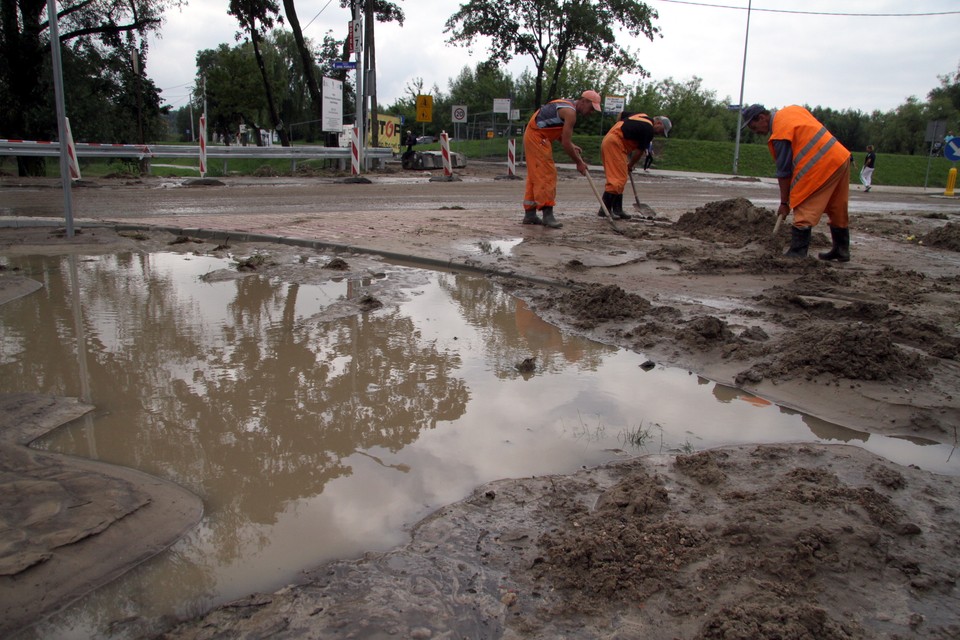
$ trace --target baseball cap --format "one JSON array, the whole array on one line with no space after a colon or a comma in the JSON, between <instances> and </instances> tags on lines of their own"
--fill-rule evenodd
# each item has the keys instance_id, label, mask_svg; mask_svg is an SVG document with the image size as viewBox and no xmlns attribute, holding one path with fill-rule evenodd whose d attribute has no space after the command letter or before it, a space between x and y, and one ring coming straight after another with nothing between
<instances>
[{"instance_id":1,"label":"baseball cap","mask_svg":"<svg viewBox=\"0 0 960 640\"><path fill-rule=\"evenodd\" d=\"M659 120L663 126L664 137L668 137L669 132L672 128L672 123L668 117L664 116L658 116Z\"/></svg>"},{"instance_id":2,"label":"baseball cap","mask_svg":"<svg viewBox=\"0 0 960 640\"><path fill-rule=\"evenodd\" d=\"M592 90L587 90L583 92L581 97L590 101L596 111L602 111L600 100L600 95L596 92Z\"/></svg>"},{"instance_id":3,"label":"baseball cap","mask_svg":"<svg viewBox=\"0 0 960 640\"><path fill-rule=\"evenodd\" d=\"M760 104L753 104L743 109L742 114L742 124L741 129L746 128L754 118L766 110L764 106Z\"/></svg>"}]
</instances>

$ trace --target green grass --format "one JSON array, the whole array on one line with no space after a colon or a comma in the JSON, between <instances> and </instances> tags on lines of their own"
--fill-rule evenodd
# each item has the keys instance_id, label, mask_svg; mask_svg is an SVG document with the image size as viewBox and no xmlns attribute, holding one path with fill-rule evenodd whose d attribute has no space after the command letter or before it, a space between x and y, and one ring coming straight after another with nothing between
<instances>
[{"instance_id":1,"label":"green grass","mask_svg":"<svg viewBox=\"0 0 960 640\"><path fill-rule=\"evenodd\" d=\"M728 174L733 174L734 142L722 142L656 138L654 168L665 170ZM941 157L928 159L925 155L919 156L888 154L877 154L877 168L873 176L873 184L941 188L945 188L949 170L958 164ZM774 163L765 144L740 142L737 175L748 177L773 177ZM505 160L507 156L507 140L500 138L492 140L453 142L450 150L464 154L468 158ZM600 136L586 136L574 135L574 143L583 149L585 160L592 165L600 165ZM858 175L865 151L853 151L857 166L851 169L851 182L859 183ZM570 160L559 144L554 144L554 156L557 162L569 164ZM421 150L440 149L438 144L416 148ZM521 153L522 140L517 139L518 160Z\"/></svg>"}]
</instances>

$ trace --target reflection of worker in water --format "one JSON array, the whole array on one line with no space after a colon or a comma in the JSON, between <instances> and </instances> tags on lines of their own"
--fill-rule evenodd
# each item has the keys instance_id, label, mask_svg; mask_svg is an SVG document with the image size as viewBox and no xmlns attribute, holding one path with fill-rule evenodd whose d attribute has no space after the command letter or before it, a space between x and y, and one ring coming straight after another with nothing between
<instances>
[{"instance_id":1,"label":"reflection of worker in water","mask_svg":"<svg viewBox=\"0 0 960 640\"><path fill-rule=\"evenodd\" d=\"M712 391L713 395L721 402L725 403L729 403L735 400L741 400L757 407L762 407L771 406L773 403L735 388L719 384L714 384Z\"/></svg>"},{"instance_id":2,"label":"reflection of worker in water","mask_svg":"<svg viewBox=\"0 0 960 640\"><path fill-rule=\"evenodd\" d=\"M581 349L575 346L574 341L566 340L560 329L546 322L533 312L525 302L517 299L515 310L515 321L518 331L528 342L531 348L540 350L544 353L557 352L562 353L568 362L577 362L583 354Z\"/></svg>"}]
</instances>

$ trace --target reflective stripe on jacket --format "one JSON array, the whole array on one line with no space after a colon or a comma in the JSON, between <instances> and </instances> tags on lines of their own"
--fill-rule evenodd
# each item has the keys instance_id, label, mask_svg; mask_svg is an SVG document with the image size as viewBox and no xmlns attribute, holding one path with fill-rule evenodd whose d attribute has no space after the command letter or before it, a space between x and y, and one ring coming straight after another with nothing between
<instances>
[{"instance_id":1,"label":"reflective stripe on jacket","mask_svg":"<svg viewBox=\"0 0 960 640\"><path fill-rule=\"evenodd\" d=\"M793 156L793 169L790 194L790 206L794 209L830 178L838 168L849 161L850 153L807 109L793 105L776 111L772 120L772 131L767 144L771 154L776 161L776 154L773 142L778 139L790 142Z\"/></svg>"}]
</instances>

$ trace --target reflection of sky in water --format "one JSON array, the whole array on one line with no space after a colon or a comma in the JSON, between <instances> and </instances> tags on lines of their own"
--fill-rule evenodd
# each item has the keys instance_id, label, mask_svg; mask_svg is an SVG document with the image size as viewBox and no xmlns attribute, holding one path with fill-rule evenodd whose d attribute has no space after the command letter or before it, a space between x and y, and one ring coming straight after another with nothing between
<instances>
[{"instance_id":1,"label":"reflection of sky in water","mask_svg":"<svg viewBox=\"0 0 960 640\"><path fill-rule=\"evenodd\" d=\"M479 484L499 478L567 472L623 455L670 452L739 443L821 441L857 444L897 462L956 475L960 466L949 447L865 434L785 409L678 369L640 369L646 357L563 334L482 277L432 273L411 288L406 302L334 322L322 322L316 314L364 291L341 278L318 286L275 282L257 276L208 282L200 276L232 265L225 259L168 254L89 258L78 265L89 386L96 413L47 437L42 446L126 464L180 482L204 498L205 520L169 551L129 573L40 627L39 637L84 637L101 634L97 620L187 613L255 591L270 591L296 579L302 569L403 543L410 527L437 507L461 499ZM4 338L0 355L0 390L81 394L66 258L23 258L25 272L44 275L45 289L0 308ZM529 356L536 357L537 373L523 377L514 366ZM387 266L384 282L400 282L409 269ZM646 434L641 448L629 443L638 433ZM35 318L46 318L51 326L34 327Z\"/></svg>"}]
</instances>

